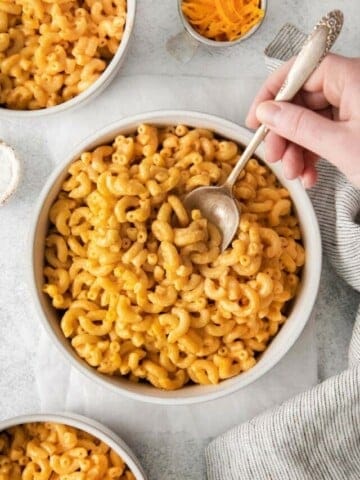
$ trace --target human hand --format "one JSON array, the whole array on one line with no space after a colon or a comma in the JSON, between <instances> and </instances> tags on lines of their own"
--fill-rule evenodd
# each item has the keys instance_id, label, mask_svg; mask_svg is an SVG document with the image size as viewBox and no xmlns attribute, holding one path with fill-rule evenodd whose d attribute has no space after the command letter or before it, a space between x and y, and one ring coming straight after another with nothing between
<instances>
[{"instance_id":1,"label":"human hand","mask_svg":"<svg viewBox=\"0 0 360 480\"><path fill-rule=\"evenodd\" d=\"M268 78L256 97L249 111L246 122L248 127L256 128L263 122L270 130L265 139L265 160L270 163L282 160L285 176L290 179L301 177L305 188L313 186L317 179L316 162L320 157L328 160L342 171L353 184L360 188L360 58L348 58L330 54L323 61L291 103L272 101L279 90L293 62L291 59Z\"/></svg>"}]
</instances>

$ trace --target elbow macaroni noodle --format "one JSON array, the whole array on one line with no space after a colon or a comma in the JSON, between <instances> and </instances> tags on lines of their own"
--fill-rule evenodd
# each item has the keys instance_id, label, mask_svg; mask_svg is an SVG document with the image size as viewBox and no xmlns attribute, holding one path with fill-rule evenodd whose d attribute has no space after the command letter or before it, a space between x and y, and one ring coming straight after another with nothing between
<instances>
[{"instance_id":1,"label":"elbow macaroni noodle","mask_svg":"<svg viewBox=\"0 0 360 480\"><path fill-rule=\"evenodd\" d=\"M119 455L107 445L98 439L83 431L66 425L50 423L29 423L10 428L0 433L0 480L135 480L135 477Z\"/></svg>"},{"instance_id":2,"label":"elbow macaroni noodle","mask_svg":"<svg viewBox=\"0 0 360 480\"><path fill-rule=\"evenodd\" d=\"M221 235L216 226L211 224L196 209L188 214L181 200L182 195L198 186L222 183L228 175L239 154L239 148L235 143L215 136L211 131L183 126L160 128L141 124L134 135L116 137L111 145L103 145L83 154L70 166L61 190L49 213L50 224L45 250L44 290L51 298L54 307L60 310L62 331L80 357L103 374L125 376L134 381L144 380L161 389L177 389L188 383L214 384L251 368L285 321L289 302L296 295L305 258L299 225L288 191L280 185L272 172L254 159L250 160L235 185L234 192L240 204L242 213L238 231L230 247L220 254Z\"/></svg>"},{"instance_id":3,"label":"elbow macaroni noodle","mask_svg":"<svg viewBox=\"0 0 360 480\"><path fill-rule=\"evenodd\" d=\"M32 110L50 107L66 101L81 93L97 80L115 54L123 35L126 18L126 0L60 0L0 0L0 105L11 109Z\"/></svg>"}]
</instances>

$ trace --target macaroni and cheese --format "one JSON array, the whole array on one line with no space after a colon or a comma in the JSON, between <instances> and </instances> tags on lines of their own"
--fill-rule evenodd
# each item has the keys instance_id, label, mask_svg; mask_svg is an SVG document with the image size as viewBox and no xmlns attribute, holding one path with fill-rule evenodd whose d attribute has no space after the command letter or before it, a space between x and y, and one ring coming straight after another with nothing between
<instances>
[{"instance_id":1,"label":"macaroni and cheese","mask_svg":"<svg viewBox=\"0 0 360 480\"><path fill-rule=\"evenodd\" d=\"M305 257L298 220L288 191L279 184L274 174L255 159L250 160L235 184L234 193L241 207L241 222L230 247L221 254L221 232L197 210L186 212L181 197L196 187L223 183L240 154L238 145L207 130L182 126L160 128L141 124L133 135L118 135L113 142L83 153L68 169L68 175L49 213L50 225L45 248L44 290L60 313L61 329L80 357L103 374L125 376L134 381L144 380L161 389L177 389L188 383L214 384L251 368L285 321L289 303L296 294Z\"/></svg>"},{"instance_id":2,"label":"macaroni and cheese","mask_svg":"<svg viewBox=\"0 0 360 480\"><path fill-rule=\"evenodd\" d=\"M32 110L54 106L70 99L82 92L98 79L116 52L123 35L126 18L126 0L60 0L0 0L0 105L11 109Z\"/></svg>"},{"instance_id":3,"label":"macaroni and cheese","mask_svg":"<svg viewBox=\"0 0 360 480\"><path fill-rule=\"evenodd\" d=\"M39 422L24 424L10 428L0 433L0 480L13 480L17 479L28 480L86 480L135 480L135 477L119 455L106 444L89 434L81 430L61 424Z\"/></svg>"}]
</instances>

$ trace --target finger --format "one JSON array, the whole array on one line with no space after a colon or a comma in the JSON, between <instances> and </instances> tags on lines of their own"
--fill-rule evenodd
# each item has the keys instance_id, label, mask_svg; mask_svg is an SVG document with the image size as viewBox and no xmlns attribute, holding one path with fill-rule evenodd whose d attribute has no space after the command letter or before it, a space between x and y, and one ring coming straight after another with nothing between
<instances>
[{"instance_id":1,"label":"finger","mask_svg":"<svg viewBox=\"0 0 360 480\"><path fill-rule=\"evenodd\" d=\"M343 154L346 129L345 122L335 122L306 108L285 102L268 101L259 105L256 112L258 120L266 125L270 130L292 142L297 144L313 152L322 157L326 158L336 164Z\"/></svg>"},{"instance_id":2,"label":"finger","mask_svg":"<svg viewBox=\"0 0 360 480\"><path fill-rule=\"evenodd\" d=\"M317 92L322 91L325 97L332 106L339 107L340 105L345 86L352 78L358 78L360 71L360 59L352 59L333 54L328 54L303 87L304 90L310 92Z\"/></svg>"},{"instance_id":3,"label":"finger","mask_svg":"<svg viewBox=\"0 0 360 480\"><path fill-rule=\"evenodd\" d=\"M326 118L331 119L335 119L334 114L334 110L338 110L333 108L335 107L329 106L328 106L323 109L317 110L316 109L316 113ZM291 103L307 108L303 99L302 96L301 96Z\"/></svg>"},{"instance_id":4,"label":"finger","mask_svg":"<svg viewBox=\"0 0 360 480\"><path fill-rule=\"evenodd\" d=\"M272 132L269 132L265 139L265 158L266 162L270 163L274 163L282 159L286 149L287 145L287 141L283 138L279 136Z\"/></svg>"},{"instance_id":5,"label":"finger","mask_svg":"<svg viewBox=\"0 0 360 480\"><path fill-rule=\"evenodd\" d=\"M311 162L314 164L316 164L320 159L320 157L316 154L308 150L304 150L304 165L309 162Z\"/></svg>"},{"instance_id":6,"label":"finger","mask_svg":"<svg viewBox=\"0 0 360 480\"><path fill-rule=\"evenodd\" d=\"M305 103L301 92L297 93L291 102L294 104L301 106L305 106Z\"/></svg>"},{"instance_id":7,"label":"finger","mask_svg":"<svg viewBox=\"0 0 360 480\"><path fill-rule=\"evenodd\" d=\"M256 128L259 126L259 122L256 116L256 109L259 104L267 100L274 99L285 79L294 61L294 58L284 64L269 76L255 97L249 110L246 120L246 125L250 128Z\"/></svg>"},{"instance_id":8,"label":"finger","mask_svg":"<svg viewBox=\"0 0 360 480\"><path fill-rule=\"evenodd\" d=\"M318 114L325 118L334 120L338 120L334 114L338 110L333 107L330 106L322 110L317 111Z\"/></svg>"},{"instance_id":9,"label":"finger","mask_svg":"<svg viewBox=\"0 0 360 480\"><path fill-rule=\"evenodd\" d=\"M323 92L310 92L302 91L301 94L302 102L304 106L313 110L322 110L330 106L329 102L325 96Z\"/></svg>"},{"instance_id":10,"label":"finger","mask_svg":"<svg viewBox=\"0 0 360 480\"><path fill-rule=\"evenodd\" d=\"M339 109L332 107L331 108L331 118L332 118L337 121L341 120L340 119L340 116Z\"/></svg>"},{"instance_id":11,"label":"finger","mask_svg":"<svg viewBox=\"0 0 360 480\"><path fill-rule=\"evenodd\" d=\"M316 167L316 161L312 152L306 152L308 153L304 155L304 170L301 176L302 181L305 188L310 188L314 186L316 182L318 177L318 173Z\"/></svg>"},{"instance_id":12,"label":"finger","mask_svg":"<svg viewBox=\"0 0 360 480\"><path fill-rule=\"evenodd\" d=\"M304 153L303 149L299 146L294 143L289 144L284 153L282 160L283 165L283 169L285 177L291 180L296 178L302 174L304 170Z\"/></svg>"}]
</instances>

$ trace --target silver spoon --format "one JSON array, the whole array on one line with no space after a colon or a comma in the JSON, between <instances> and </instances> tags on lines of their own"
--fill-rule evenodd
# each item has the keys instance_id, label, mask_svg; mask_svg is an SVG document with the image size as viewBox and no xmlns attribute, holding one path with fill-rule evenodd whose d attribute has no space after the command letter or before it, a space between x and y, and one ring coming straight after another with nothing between
<instances>
[{"instance_id":1,"label":"silver spoon","mask_svg":"<svg viewBox=\"0 0 360 480\"><path fill-rule=\"evenodd\" d=\"M232 190L239 174L267 134L267 128L262 124L257 130L225 182L219 186L208 186L195 189L184 197L184 205L189 212L194 209L199 209L205 217L219 228L222 234L222 252L226 249L231 242L238 228L240 217L239 206L233 196ZM324 17L315 27L313 32L309 35L290 70L284 82L275 98L276 101L288 101L292 100L334 44L341 30L343 23L343 15L341 11L335 10Z\"/></svg>"}]
</instances>

